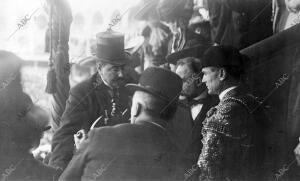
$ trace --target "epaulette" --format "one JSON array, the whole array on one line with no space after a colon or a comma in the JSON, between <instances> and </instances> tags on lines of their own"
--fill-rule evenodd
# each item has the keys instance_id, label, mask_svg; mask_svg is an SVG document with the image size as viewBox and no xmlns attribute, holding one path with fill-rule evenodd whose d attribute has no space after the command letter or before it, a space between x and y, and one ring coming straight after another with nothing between
<instances>
[{"instance_id":1,"label":"epaulette","mask_svg":"<svg viewBox=\"0 0 300 181\"><path fill-rule=\"evenodd\" d=\"M203 128L204 130L208 130L216 132L224 135L233 139L242 139L246 137L246 134L241 134L239 130L228 122L227 122L223 124L218 123L220 122L211 121L207 121L206 123L205 121Z\"/></svg>"},{"instance_id":2,"label":"epaulette","mask_svg":"<svg viewBox=\"0 0 300 181\"><path fill-rule=\"evenodd\" d=\"M239 129L239 124L235 124L236 122L235 120L231 120L233 119L230 113L232 109L233 104L236 104L232 101L224 103L222 103L217 106L210 109L207 114L207 117L203 123L203 129L214 131L234 139L240 139L244 138L243 132L244 130Z\"/></svg>"},{"instance_id":3,"label":"epaulette","mask_svg":"<svg viewBox=\"0 0 300 181\"><path fill-rule=\"evenodd\" d=\"M259 99L250 94L245 95L247 96L239 97L228 97L222 101L222 102L226 103L231 102L237 103L241 105L250 113L252 113L255 108L256 110L256 107L260 105L260 101L257 100Z\"/></svg>"}]
</instances>

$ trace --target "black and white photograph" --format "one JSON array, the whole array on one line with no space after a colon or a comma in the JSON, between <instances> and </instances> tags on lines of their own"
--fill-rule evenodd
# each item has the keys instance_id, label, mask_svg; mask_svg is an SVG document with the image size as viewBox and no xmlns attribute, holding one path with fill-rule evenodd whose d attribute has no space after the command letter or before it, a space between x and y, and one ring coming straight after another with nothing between
<instances>
[{"instance_id":1,"label":"black and white photograph","mask_svg":"<svg viewBox=\"0 0 300 181\"><path fill-rule=\"evenodd\" d=\"M300 181L300 0L0 0L0 181Z\"/></svg>"}]
</instances>

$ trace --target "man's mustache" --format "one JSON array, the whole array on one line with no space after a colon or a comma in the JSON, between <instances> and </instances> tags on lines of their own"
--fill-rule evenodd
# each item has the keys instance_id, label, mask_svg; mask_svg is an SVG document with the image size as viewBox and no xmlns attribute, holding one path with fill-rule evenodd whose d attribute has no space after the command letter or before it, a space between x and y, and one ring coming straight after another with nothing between
<instances>
[{"instance_id":1,"label":"man's mustache","mask_svg":"<svg viewBox=\"0 0 300 181\"><path fill-rule=\"evenodd\" d=\"M116 82L123 82L127 83L129 81L125 78L121 77L122 78L117 78L112 81Z\"/></svg>"}]
</instances>

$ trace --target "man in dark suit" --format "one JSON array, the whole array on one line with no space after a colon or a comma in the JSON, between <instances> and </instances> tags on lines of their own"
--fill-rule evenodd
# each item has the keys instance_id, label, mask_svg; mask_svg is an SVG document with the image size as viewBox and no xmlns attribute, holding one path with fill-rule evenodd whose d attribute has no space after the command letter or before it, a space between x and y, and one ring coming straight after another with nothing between
<instances>
[{"instance_id":1,"label":"man in dark suit","mask_svg":"<svg viewBox=\"0 0 300 181\"><path fill-rule=\"evenodd\" d=\"M201 60L196 58L190 57L180 59L177 63L176 73L182 78L183 82L183 86L180 98L180 101L185 104L189 107L191 117L193 122L193 128L189 138L187 148L185 151L186 155L190 160L189 165L191 169L192 164L196 164L202 148L202 141L201 143L202 135L201 136L202 123L206 116L207 111L213 106L214 106L218 103L218 99L214 96L208 95L207 90L205 84L201 82L202 77L201 66Z\"/></svg>"},{"instance_id":2,"label":"man in dark suit","mask_svg":"<svg viewBox=\"0 0 300 181\"><path fill-rule=\"evenodd\" d=\"M88 132L92 124L97 120L99 120L97 126L113 125L126 122L129 122L129 105L130 101L128 92L124 87L127 82L128 77L125 70L127 62L124 52L124 35L111 31L105 31L107 32L102 32L97 35L97 73L91 77L91 78L80 83L71 89L64 113L63 113L60 126L54 135L52 141L52 154L50 160L50 165L64 169L73 156L74 144L73 134L82 129Z\"/></svg>"},{"instance_id":3,"label":"man in dark suit","mask_svg":"<svg viewBox=\"0 0 300 181\"><path fill-rule=\"evenodd\" d=\"M202 132L203 138L202 140L203 146L198 162L201 172L198 180L260 180L261 173L264 169L263 164L264 159L263 154L262 139L262 121L256 118L262 118L259 109L259 102L251 95L247 91L242 85L242 77L244 70L242 56L237 49L229 46L214 46L207 50L203 57L202 68L203 76L202 81L206 84L209 94L218 95L220 100L219 104L208 111L207 116L203 124Z\"/></svg>"},{"instance_id":4,"label":"man in dark suit","mask_svg":"<svg viewBox=\"0 0 300 181\"><path fill-rule=\"evenodd\" d=\"M177 107L178 97L181 91L182 82L179 76L172 72L161 68L152 67L147 69L142 73L139 84L128 84L127 88L134 92L131 110L131 124L127 123L118 125L111 127L102 127L91 130L87 139L81 144L79 149L62 175L59 180L115 180L129 181L138 180L155 180L170 181L183 179L184 172L181 169L180 154L168 136L167 125L174 115ZM172 82L172 84L167 83Z\"/></svg>"},{"instance_id":5,"label":"man in dark suit","mask_svg":"<svg viewBox=\"0 0 300 181\"><path fill-rule=\"evenodd\" d=\"M183 82L183 86L180 98L180 103L178 107L178 111L182 110L181 112L176 114L175 117L173 127L177 132L174 133L176 140L174 140L180 144L185 155L189 160L186 167L191 168L193 164L196 164L201 151L202 145L201 141L202 137L201 133L202 125L203 120L205 119L206 113L210 108L218 103L218 99L217 96L212 96L207 94L207 90L205 85L201 81L202 77L201 66L201 61L203 54L208 47L201 44L196 44L198 45L192 46L192 45L187 48L169 55L166 58L169 63L176 65L175 72L182 78ZM185 116L181 116L182 113Z\"/></svg>"}]
</instances>

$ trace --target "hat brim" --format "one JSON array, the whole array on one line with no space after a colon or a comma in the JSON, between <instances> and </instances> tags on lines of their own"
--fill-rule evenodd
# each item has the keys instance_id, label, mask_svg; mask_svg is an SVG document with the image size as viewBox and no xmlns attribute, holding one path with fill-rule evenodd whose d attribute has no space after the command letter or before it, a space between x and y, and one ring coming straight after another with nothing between
<instances>
[{"instance_id":1,"label":"hat brim","mask_svg":"<svg viewBox=\"0 0 300 181\"><path fill-rule=\"evenodd\" d=\"M122 66L120 65L126 65L130 64L130 59L127 57L125 55L123 59L115 60L111 61L113 60L102 59L104 58L98 58L97 56L97 61L98 61L114 65Z\"/></svg>"},{"instance_id":2,"label":"hat brim","mask_svg":"<svg viewBox=\"0 0 300 181\"><path fill-rule=\"evenodd\" d=\"M156 92L155 91L145 87L138 84L126 84L125 86L132 94L136 91L141 91L146 92L159 98L165 101L171 101L168 98Z\"/></svg>"},{"instance_id":3,"label":"hat brim","mask_svg":"<svg viewBox=\"0 0 300 181\"><path fill-rule=\"evenodd\" d=\"M177 60L178 61L181 59L189 57L199 58L203 58L202 57L204 53L209 47L204 45L197 45L190 48L187 48L171 54L166 57L166 60L168 63L177 64Z\"/></svg>"}]
</instances>

